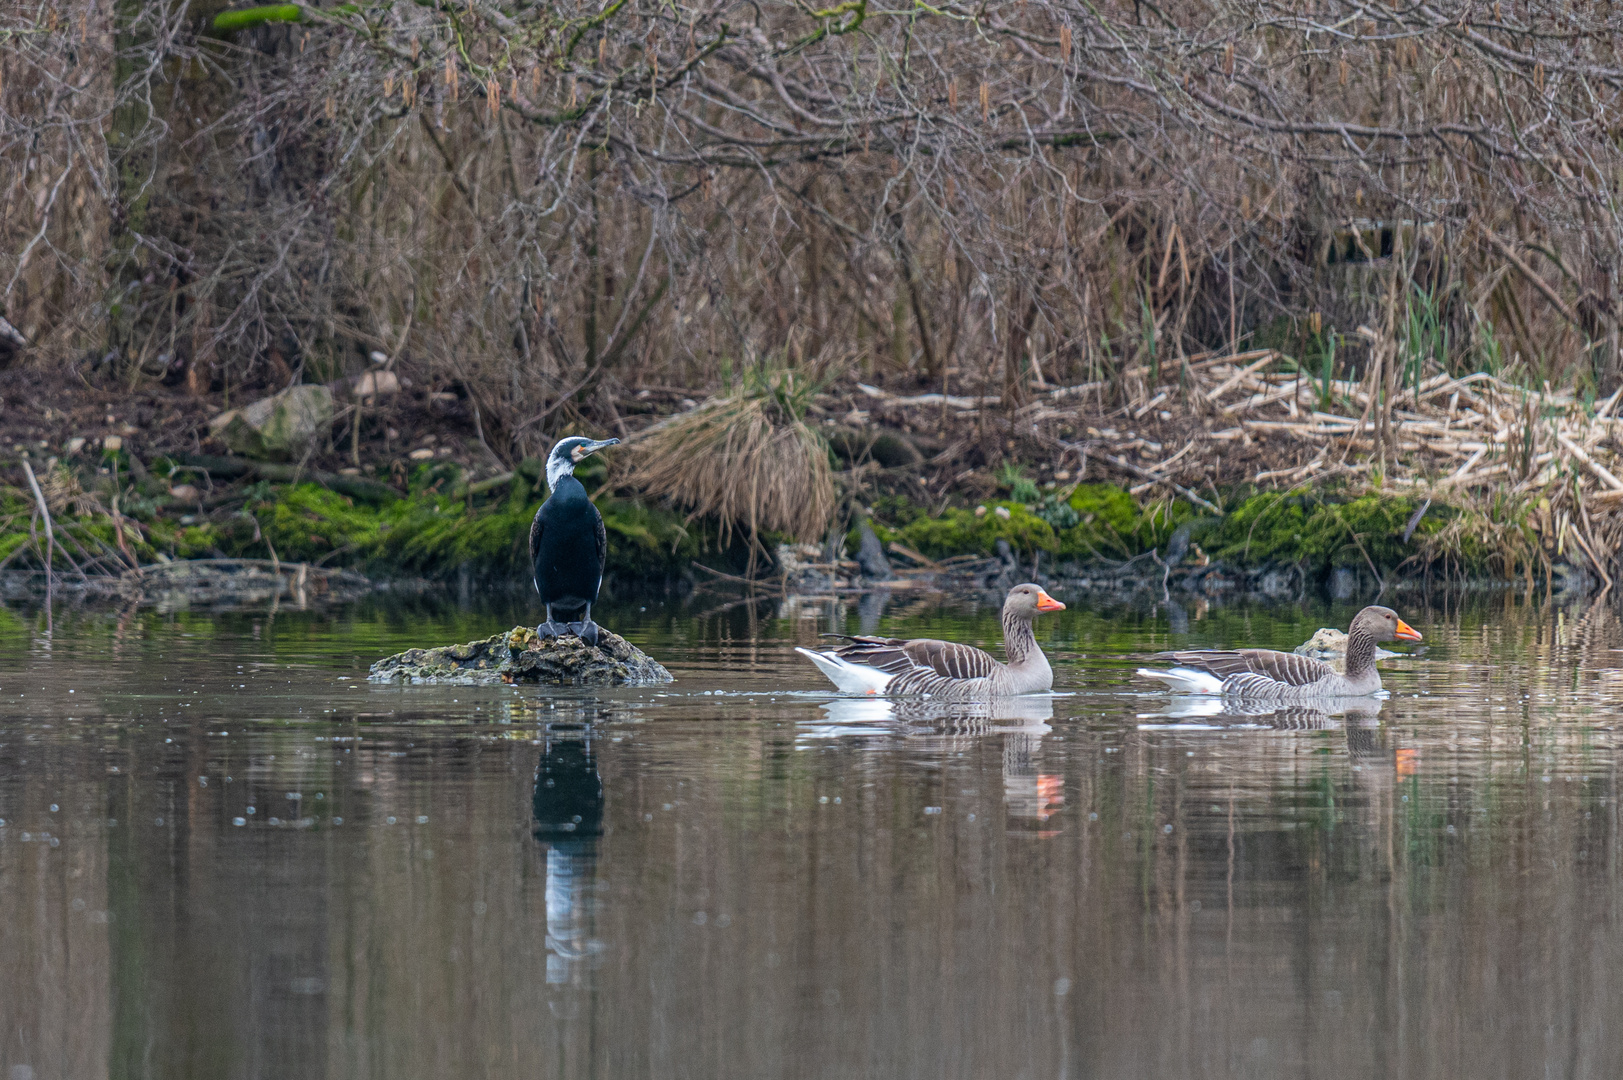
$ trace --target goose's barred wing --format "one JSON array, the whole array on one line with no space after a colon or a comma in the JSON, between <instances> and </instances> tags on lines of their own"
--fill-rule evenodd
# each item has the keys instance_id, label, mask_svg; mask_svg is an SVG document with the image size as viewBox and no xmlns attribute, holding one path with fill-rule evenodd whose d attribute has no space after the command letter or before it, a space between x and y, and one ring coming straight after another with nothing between
<instances>
[{"instance_id":1,"label":"goose's barred wing","mask_svg":"<svg viewBox=\"0 0 1623 1080\"><path fill-rule=\"evenodd\" d=\"M829 635L843 637L851 643L835 650L836 655L845 660L874 667L899 676L919 668L946 679L972 679L988 676L1000 666L1000 662L983 650L971 646L934 639L913 639L909 640L863 635Z\"/></svg>"},{"instance_id":2,"label":"goose's barred wing","mask_svg":"<svg viewBox=\"0 0 1623 1080\"><path fill-rule=\"evenodd\" d=\"M1308 656L1261 649L1203 650L1179 651L1159 654L1160 658L1170 660L1174 665L1208 673L1226 681L1235 680L1234 690L1241 690L1240 684L1259 683L1259 679L1289 686L1302 686L1317 682L1336 673L1327 663Z\"/></svg>"},{"instance_id":3,"label":"goose's barred wing","mask_svg":"<svg viewBox=\"0 0 1623 1080\"><path fill-rule=\"evenodd\" d=\"M955 679L971 679L989 676L1002 665L989 653L973 646L933 639L916 639L905 643L904 650L919 666L928 668L945 677Z\"/></svg>"},{"instance_id":4,"label":"goose's barred wing","mask_svg":"<svg viewBox=\"0 0 1623 1080\"><path fill-rule=\"evenodd\" d=\"M853 663L866 665L886 672L894 676L900 676L915 670L918 666L905 649L909 642L899 639L857 635L834 635L848 638L849 643L834 650L834 654L843 660Z\"/></svg>"},{"instance_id":5,"label":"goose's barred wing","mask_svg":"<svg viewBox=\"0 0 1623 1080\"><path fill-rule=\"evenodd\" d=\"M915 665L908 670L898 673L886 688L886 693L893 696L918 696L934 698L947 702L975 701L988 696L991 691L990 680L985 677L963 679L945 676L927 667Z\"/></svg>"}]
</instances>

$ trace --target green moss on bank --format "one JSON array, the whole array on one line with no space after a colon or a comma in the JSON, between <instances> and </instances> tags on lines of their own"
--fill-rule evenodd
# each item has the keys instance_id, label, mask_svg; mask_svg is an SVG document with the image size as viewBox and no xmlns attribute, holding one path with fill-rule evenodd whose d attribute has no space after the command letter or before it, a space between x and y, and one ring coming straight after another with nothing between
<instances>
[{"instance_id":1,"label":"green moss on bank","mask_svg":"<svg viewBox=\"0 0 1623 1080\"><path fill-rule=\"evenodd\" d=\"M1243 568L1289 563L1320 577L1339 567L1374 567L1384 576L1436 567L1461 576L1510 575L1540 563L1540 538L1529 519L1538 509L1502 498L1479 510L1433 504L1406 541L1403 534L1419 505L1413 497L1349 490L1262 492L1229 498L1227 516L1199 515L1185 499L1140 499L1114 484L1087 484L1044 496L1030 482L1007 484L1012 497L935 513L895 496L875 500L873 522L882 540L895 541L932 558L994 554L1002 540L1025 562L1040 552L1061 563L1123 562L1165 547L1180 527L1188 526L1193 555ZM143 472L133 484L124 464L116 485L110 457L107 474L57 465L48 478L58 531L75 560L101 560L103 571L120 566L119 539L108 510L116 490L124 520L124 547L141 562L229 555L348 567L380 576L406 573L439 578L467 569L480 576L527 578L529 525L540 503L538 463L525 462L508 484L478 491L451 462L424 463L410 476L406 496L369 503L312 483L273 485L262 481L213 491L205 511L173 497L168 481ZM610 570L627 578L662 578L683 573L696 557L741 565L738 551L721 551L713 527L686 524L675 512L630 499L598 498L608 535ZM22 489L0 485L0 562L28 543L35 501Z\"/></svg>"},{"instance_id":2,"label":"green moss on bank","mask_svg":"<svg viewBox=\"0 0 1623 1080\"><path fill-rule=\"evenodd\" d=\"M1011 500L991 501L974 508L953 508L932 516L898 499L882 500L874 506L881 539L897 541L932 558L994 553L998 540L1006 541L1013 551L1028 557L1042 551L1064 560L1127 559L1165 543L1177 526L1192 515L1186 503L1164 501L1141 503L1124 489L1104 484L1078 486L1063 503L1051 497L1029 505Z\"/></svg>"},{"instance_id":3,"label":"green moss on bank","mask_svg":"<svg viewBox=\"0 0 1623 1080\"><path fill-rule=\"evenodd\" d=\"M1199 516L1185 500L1138 500L1121 487L1099 484L1077 486L1059 507L1052 498L1033 506L1011 501L987 502L984 509L954 508L933 516L893 498L875 505L876 526L883 540L894 540L935 559L968 553L991 555L1000 539L1025 558L1041 551L1064 561L1124 561L1165 546L1179 527L1188 523L1191 538L1210 559L1242 567L1293 564L1316 576L1344 566L1375 567L1383 574L1445 562L1454 573L1488 575L1504 560L1496 545L1507 527L1473 511L1433 503L1407 541L1402 534L1421 504L1410 496L1311 490L1255 493L1240 499L1226 516Z\"/></svg>"},{"instance_id":4,"label":"green moss on bank","mask_svg":"<svg viewBox=\"0 0 1623 1080\"><path fill-rule=\"evenodd\" d=\"M509 485L471 496L457 467L434 463L412 475L408 496L376 503L355 499L310 482L294 485L248 484L221 498L210 512L196 515L196 499L187 504L173 498L162 480L125 486L121 495L125 545L139 562L215 557L268 558L354 568L382 576L405 573L439 578L467 569L478 575L528 577L528 529L542 498L522 474ZM599 498L609 541L609 566L615 574L632 577L664 577L684 571L693 559L718 547L712 530L687 526L677 514L631 500ZM101 556L109 568L118 565L118 540L108 508L113 490L112 481L92 473L70 478L64 469L59 487L76 491L81 479L89 497L52 514L66 549L80 561ZM0 487L0 561L28 543L35 502L14 489Z\"/></svg>"},{"instance_id":5,"label":"green moss on bank","mask_svg":"<svg viewBox=\"0 0 1623 1080\"><path fill-rule=\"evenodd\" d=\"M1256 495L1244 501L1207 535L1206 550L1214 558L1243 565L1276 562L1301 563L1317 571L1372 563L1385 572L1420 552L1423 540L1438 528L1443 513L1427 514L1408 543L1403 542L1402 531L1419 504L1407 497L1366 495L1345 502L1322 499L1306 491Z\"/></svg>"},{"instance_id":6,"label":"green moss on bank","mask_svg":"<svg viewBox=\"0 0 1623 1080\"><path fill-rule=\"evenodd\" d=\"M960 508L949 509L938 516L921 516L899 529L885 529L882 523L875 523L881 540L896 540L932 558L943 558L966 553L991 553L999 539L1007 540L1015 550L1026 553L1056 550L1057 538L1052 526L1018 503L998 502L987 506L983 514ZM1007 518L996 512L1000 509L1006 511Z\"/></svg>"},{"instance_id":7,"label":"green moss on bank","mask_svg":"<svg viewBox=\"0 0 1623 1080\"><path fill-rule=\"evenodd\" d=\"M479 575L528 574L528 536L540 499L512 496L488 506L471 506L464 500L423 492L381 507L364 504L311 484L276 491L273 498L252 509L265 536L276 548L280 559L294 561L333 561L375 571L442 576L466 567ZM609 542L609 565L615 573L636 577L664 576L684 569L705 547L706 534L688 529L676 515L629 500L599 499Z\"/></svg>"}]
</instances>

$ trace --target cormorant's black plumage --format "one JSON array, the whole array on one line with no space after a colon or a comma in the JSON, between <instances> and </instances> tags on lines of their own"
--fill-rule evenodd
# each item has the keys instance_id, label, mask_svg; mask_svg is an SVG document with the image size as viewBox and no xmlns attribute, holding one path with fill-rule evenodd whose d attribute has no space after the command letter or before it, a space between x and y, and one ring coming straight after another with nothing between
<instances>
[{"instance_id":1,"label":"cormorant's black plumage","mask_svg":"<svg viewBox=\"0 0 1623 1080\"><path fill-rule=\"evenodd\" d=\"M536 588L544 604L567 610L578 610L595 601L600 588L606 551L606 533L600 514L590 500L581 482L572 476L565 476L536 514L531 528L530 545Z\"/></svg>"},{"instance_id":2,"label":"cormorant's black plumage","mask_svg":"<svg viewBox=\"0 0 1623 1080\"><path fill-rule=\"evenodd\" d=\"M607 546L606 531L600 514L589 498L583 485L572 474L578 460L619 440L599 442L578 437L562 440L554 447L548 461L549 496L536 513L530 532L530 550L535 587L547 611L547 619L538 629L544 638L570 632L595 645L598 628L591 618L591 605L596 601L601 584ZM583 611L581 619L561 627L553 622L553 607L568 612Z\"/></svg>"}]
</instances>

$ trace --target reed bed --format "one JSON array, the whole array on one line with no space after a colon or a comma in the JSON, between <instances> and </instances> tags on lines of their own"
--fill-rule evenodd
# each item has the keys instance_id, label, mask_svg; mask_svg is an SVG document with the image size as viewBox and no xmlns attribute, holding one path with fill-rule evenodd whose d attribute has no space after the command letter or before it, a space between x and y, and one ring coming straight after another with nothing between
<instances>
[{"instance_id":1,"label":"reed bed","mask_svg":"<svg viewBox=\"0 0 1623 1080\"><path fill-rule=\"evenodd\" d=\"M1207 463L1235 448L1267 444L1262 457L1274 463L1228 482L1229 495L1338 484L1350 498L1372 491L1411 496L1427 509L1434 504L1462 510L1444 529L1427 534L1421 562L1449 561L1467 542L1489 547L1507 577L1548 573L1554 560L1581 558L1609 589L1623 542L1623 426L1619 408L1623 387L1601 401L1585 400L1571 390L1533 389L1485 371L1456 374L1429 365L1409 368L1406 383L1392 379L1397 351L1365 328L1373 361L1359 380L1337 379L1310 372L1292 358L1271 348L1221 356L1196 356L1152 383L1147 367L1129 368L1123 374L1143 381L1125 404L1116 405L1111 385L1103 381L1028 390L1033 399L1012 409L996 396L895 395L871 386L859 386L860 395L885 408L915 415L922 427L945 413L962 422L981 414L1008 415L1011 426L1037 442L1077 453L1082 476L1101 473L1121 478L1135 497L1159 490L1214 514L1224 514L1223 499L1214 488L1205 497L1194 489L1211 478ZM1099 423L1141 421L1156 413L1188 419L1180 441L1164 443Z\"/></svg>"}]
</instances>

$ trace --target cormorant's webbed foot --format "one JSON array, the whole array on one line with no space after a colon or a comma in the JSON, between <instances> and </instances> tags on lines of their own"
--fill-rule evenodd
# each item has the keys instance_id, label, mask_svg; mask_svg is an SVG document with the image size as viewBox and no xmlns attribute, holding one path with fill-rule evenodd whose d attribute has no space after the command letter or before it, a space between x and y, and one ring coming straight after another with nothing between
<instances>
[{"instance_id":1,"label":"cormorant's webbed foot","mask_svg":"<svg viewBox=\"0 0 1623 1080\"><path fill-rule=\"evenodd\" d=\"M594 621L588 619L582 622L569 624L569 630L574 633L585 643L594 647L598 645L600 628Z\"/></svg>"},{"instance_id":2,"label":"cormorant's webbed foot","mask_svg":"<svg viewBox=\"0 0 1623 1080\"><path fill-rule=\"evenodd\" d=\"M573 632L572 624L559 624L549 619L536 627L538 636L543 639L552 639Z\"/></svg>"}]
</instances>

